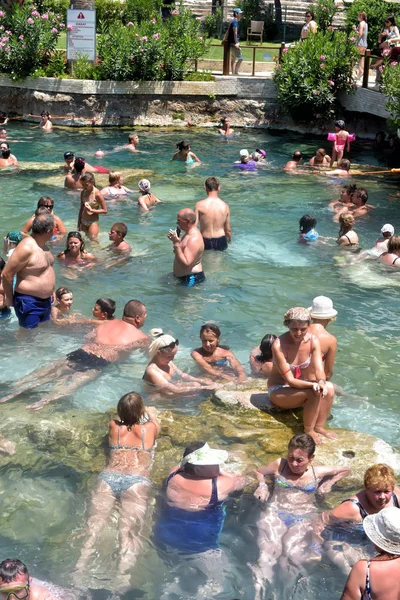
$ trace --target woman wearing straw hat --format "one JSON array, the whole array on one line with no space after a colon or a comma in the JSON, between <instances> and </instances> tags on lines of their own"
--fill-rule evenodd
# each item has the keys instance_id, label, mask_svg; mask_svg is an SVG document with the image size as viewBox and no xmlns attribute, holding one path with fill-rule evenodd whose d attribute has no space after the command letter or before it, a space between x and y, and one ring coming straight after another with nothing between
<instances>
[{"instance_id":1,"label":"woman wearing straw hat","mask_svg":"<svg viewBox=\"0 0 400 600\"><path fill-rule=\"evenodd\" d=\"M332 384L326 381L323 365L319 339L309 331L311 320L310 312L302 307L296 307L289 310L284 316L284 325L290 330L276 339L272 346L273 360L273 368L268 381L269 396L273 404L283 409L292 409L304 406L303 417L304 432L310 435L317 444L322 442L321 435L333 439L337 438L335 434L326 429L326 422L332 406L334 397L334 388Z\"/></svg>"},{"instance_id":2,"label":"woman wearing straw hat","mask_svg":"<svg viewBox=\"0 0 400 600\"><path fill-rule=\"evenodd\" d=\"M353 566L340 600L396 600L400 600L400 559L400 533L400 509L395 507L388 507L375 514L367 516L363 522L365 533L375 546L378 552L377 556L370 560L360 560Z\"/></svg>"},{"instance_id":3,"label":"woman wearing straw hat","mask_svg":"<svg viewBox=\"0 0 400 600\"><path fill-rule=\"evenodd\" d=\"M337 348L337 341L336 337L329 333L326 329L328 325L336 319L337 311L333 308L333 304L330 298L323 296L319 296L313 299L312 306L308 308L312 321L309 329L310 333L314 334L319 339L326 378L329 382L333 374L333 369Z\"/></svg>"}]
</instances>

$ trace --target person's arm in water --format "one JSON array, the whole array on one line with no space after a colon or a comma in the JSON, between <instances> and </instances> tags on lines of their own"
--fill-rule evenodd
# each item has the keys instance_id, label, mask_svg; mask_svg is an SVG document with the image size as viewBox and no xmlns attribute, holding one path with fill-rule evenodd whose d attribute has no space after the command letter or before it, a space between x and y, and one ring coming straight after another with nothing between
<instances>
[{"instance_id":1,"label":"person's arm in water","mask_svg":"<svg viewBox=\"0 0 400 600\"><path fill-rule=\"evenodd\" d=\"M268 465L261 467L257 468L255 472L258 482L258 486L254 493L254 496L263 501L266 501L268 498L270 493L269 488L264 479L265 476L275 476L279 471L280 466L282 459L277 459Z\"/></svg>"},{"instance_id":2,"label":"person's arm in water","mask_svg":"<svg viewBox=\"0 0 400 600\"><path fill-rule=\"evenodd\" d=\"M145 407L145 409L149 417L151 422L154 424L155 428L155 437L159 436L161 430L161 426L158 420L157 413L155 407Z\"/></svg>"},{"instance_id":3,"label":"person's arm in water","mask_svg":"<svg viewBox=\"0 0 400 600\"><path fill-rule=\"evenodd\" d=\"M177 160L179 155L179 151L175 152L171 160L172 161L173 161Z\"/></svg>"},{"instance_id":4,"label":"person's arm in water","mask_svg":"<svg viewBox=\"0 0 400 600\"><path fill-rule=\"evenodd\" d=\"M195 162L200 163L201 163L201 161L193 152L189 152L189 157L191 157Z\"/></svg>"},{"instance_id":5,"label":"person's arm in water","mask_svg":"<svg viewBox=\"0 0 400 600\"><path fill-rule=\"evenodd\" d=\"M8 260L5 267L2 272L2 281L4 290L5 302L6 306L13 306L13 277L28 264L32 253L29 245L24 239L24 243L18 245L11 256Z\"/></svg>"},{"instance_id":6,"label":"person's arm in water","mask_svg":"<svg viewBox=\"0 0 400 600\"><path fill-rule=\"evenodd\" d=\"M150 365L146 370L144 380L149 382L162 389L175 394L181 394L186 393L195 389L208 388L208 386L204 386L197 381L190 381L190 383L180 386L173 384L164 376L163 376L159 370L152 369ZM175 368L178 373L180 372Z\"/></svg>"},{"instance_id":7,"label":"person's arm in water","mask_svg":"<svg viewBox=\"0 0 400 600\"><path fill-rule=\"evenodd\" d=\"M34 218L35 217L31 217L25 224L21 231L22 234L27 234L31 231Z\"/></svg>"},{"instance_id":8,"label":"person's arm in water","mask_svg":"<svg viewBox=\"0 0 400 600\"><path fill-rule=\"evenodd\" d=\"M359 560L353 567L348 578L346 583L340 600L359 600L364 597L363 595L365 590L366 576L366 560Z\"/></svg>"},{"instance_id":9,"label":"person's arm in water","mask_svg":"<svg viewBox=\"0 0 400 600\"><path fill-rule=\"evenodd\" d=\"M191 354L192 357L199 366L207 373L213 377L230 381L246 381L246 376L242 366L239 362L234 356L232 352L225 356L229 361L231 366L236 372L235 376L229 375L231 374L224 373L222 369L214 366L206 361L199 350L194 350Z\"/></svg>"},{"instance_id":10,"label":"person's arm in water","mask_svg":"<svg viewBox=\"0 0 400 600\"><path fill-rule=\"evenodd\" d=\"M224 226L224 229L225 233L228 243L231 243L232 241L232 231L230 225L230 210L228 206L227 210L227 214L226 219Z\"/></svg>"},{"instance_id":11,"label":"person's arm in water","mask_svg":"<svg viewBox=\"0 0 400 600\"><path fill-rule=\"evenodd\" d=\"M321 479L321 483L318 488L318 494L325 494L331 491L331 489L335 483L346 477L350 474L350 469L343 467L344 468L321 467L315 467L316 476Z\"/></svg>"}]
</instances>

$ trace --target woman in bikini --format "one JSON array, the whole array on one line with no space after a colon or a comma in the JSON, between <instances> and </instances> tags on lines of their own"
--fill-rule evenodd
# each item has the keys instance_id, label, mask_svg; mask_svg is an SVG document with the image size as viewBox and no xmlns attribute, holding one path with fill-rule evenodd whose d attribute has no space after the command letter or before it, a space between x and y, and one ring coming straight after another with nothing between
<instances>
[{"instance_id":1,"label":"woman in bikini","mask_svg":"<svg viewBox=\"0 0 400 600\"><path fill-rule=\"evenodd\" d=\"M237 382L242 382L246 381L246 376L243 367L228 347L219 345L221 333L220 329L214 324L204 324L200 330L200 338L203 346L194 350L191 355L198 365L209 375L214 378Z\"/></svg>"},{"instance_id":2,"label":"woman in bikini","mask_svg":"<svg viewBox=\"0 0 400 600\"><path fill-rule=\"evenodd\" d=\"M150 207L156 204L161 202L151 191L151 186L150 182L146 179L139 180L138 186L141 194L138 198L138 204L140 208L147 212L148 212Z\"/></svg>"},{"instance_id":3,"label":"woman in bikini","mask_svg":"<svg viewBox=\"0 0 400 600\"><path fill-rule=\"evenodd\" d=\"M53 199L47 196L42 196L39 200L37 205L37 209L42 208L46 208L49 213L53 215L54 219L54 235L62 235L66 233L66 228L63 222L53 211L54 207L54 203ZM33 215L25 224L20 233L27 234L31 231L35 215Z\"/></svg>"},{"instance_id":4,"label":"woman in bikini","mask_svg":"<svg viewBox=\"0 0 400 600\"><path fill-rule=\"evenodd\" d=\"M142 397L138 393L132 392L123 396L119 401L117 409L118 418L109 423L109 443L110 455L108 464L98 477L98 484L92 496L85 542L77 566L78 571L85 569L88 560L95 553L97 537L103 529L117 501L120 507L119 524L120 545L119 550L119 573L127 577L141 551L145 537L146 514L151 492L151 483L149 473L152 463L152 451L160 429L154 408L144 406Z\"/></svg>"},{"instance_id":5,"label":"woman in bikini","mask_svg":"<svg viewBox=\"0 0 400 600\"><path fill-rule=\"evenodd\" d=\"M165 393L180 394L202 389L215 389L218 385L209 380L193 377L177 368L173 361L177 353L179 341L172 336L167 334L163 334L162 330L156 329L149 333L155 338L149 348L149 352L151 359L146 368L143 378L147 385L148 391L152 389L157 390L161 390Z\"/></svg>"},{"instance_id":6,"label":"woman in bikini","mask_svg":"<svg viewBox=\"0 0 400 600\"><path fill-rule=\"evenodd\" d=\"M77 229L88 235L91 240L97 240L99 229L98 223L100 214L107 214L107 207L104 198L100 192L95 186L95 180L92 173L87 173L80 178L80 180L83 190L81 193L81 202L78 220Z\"/></svg>"},{"instance_id":7,"label":"woman in bikini","mask_svg":"<svg viewBox=\"0 0 400 600\"><path fill-rule=\"evenodd\" d=\"M65 261L69 264L74 263L87 263L95 260L95 256L85 250L85 243L79 231L69 232L67 236L66 249L58 255L58 259Z\"/></svg>"},{"instance_id":8,"label":"woman in bikini","mask_svg":"<svg viewBox=\"0 0 400 600\"><path fill-rule=\"evenodd\" d=\"M184 140L176 145L178 150L173 156L171 160L176 161L184 162L187 164L201 163L200 159L190 150L190 145L188 141Z\"/></svg>"},{"instance_id":9,"label":"woman in bikini","mask_svg":"<svg viewBox=\"0 0 400 600\"><path fill-rule=\"evenodd\" d=\"M283 581L290 575L290 566L295 565L297 574L307 555L320 552L320 548L312 543L312 534L311 519L317 515L315 504L316 494L323 494L329 492L334 484L349 474L349 468L313 466L315 455L315 442L308 434L298 434L289 441L287 458L279 458L266 466L257 468L256 473L259 485L254 494L261 502L266 502L272 493L266 509L258 522L258 543L260 554L258 562L254 569L258 591L265 585L265 580L271 581L278 563ZM267 476L269 480L270 486L263 480Z\"/></svg>"},{"instance_id":10,"label":"woman in bikini","mask_svg":"<svg viewBox=\"0 0 400 600\"><path fill-rule=\"evenodd\" d=\"M336 241L337 244L342 247L353 247L358 246L359 239L357 233L353 230L355 219L353 215L348 213L343 213L339 215L339 220L340 228L338 238Z\"/></svg>"},{"instance_id":11,"label":"woman in bikini","mask_svg":"<svg viewBox=\"0 0 400 600\"><path fill-rule=\"evenodd\" d=\"M268 378L272 371L273 366L272 357L272 345L277 338L277 336L273 334L267 334L262 338L260 345L255 347L250 354L250 364L252 375L256 377Z\"/></svg>"},{"instance_id":12,"label":"woman in bikini","mask_svg":"<svg viewBox=\"0 0 400 600\"><path fill-rule=\"evenodd\" d=\"M388 250L379 257L379 260L386 265L391 266L395 268L400 268L400 235L393 235L388 242Z\"/></svg>"},{"instance_id":13,"label":"woman in bikini","mask_svg":"<svg viewBox=\"0 0 400 600\"><path fill-rule=\"evenodd\" d=\"M273 404L283 409L291 409L304 406L303 417L304 431L315 439L316 443L322 442L321 435L333 439L337 436L326 429L326 422L332 406L334 397L334 387L330 382L326 382L326 378L323 366L320 343L317 337L309 332L311 317L309 311L301 307L297 307L289 310L284 316L284 325L290 330L276 339L272 347L274 365L268 381L269 396Z\"/></svg>"}]
</instances>

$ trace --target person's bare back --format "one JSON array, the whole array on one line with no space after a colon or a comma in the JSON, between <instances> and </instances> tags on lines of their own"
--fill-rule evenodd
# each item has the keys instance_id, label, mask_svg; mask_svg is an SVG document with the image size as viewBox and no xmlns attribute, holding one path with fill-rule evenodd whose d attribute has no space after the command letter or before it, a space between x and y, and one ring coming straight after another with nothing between
<instances>
[{"instance_id":1,"label":"person's bare back","mask_svg":"<svg viewBox=\"0 0 400 600\"><path fill-rule=\"evenodd\" d=\"M209 197L198 202L195 207L195 211L200 227L201 234L206 238L214 238L221 237L225 235L229 238L229 242L231 238L231 233L229 223L230 212L228 204L218 197Z\"/></svg>"}]
</instances>

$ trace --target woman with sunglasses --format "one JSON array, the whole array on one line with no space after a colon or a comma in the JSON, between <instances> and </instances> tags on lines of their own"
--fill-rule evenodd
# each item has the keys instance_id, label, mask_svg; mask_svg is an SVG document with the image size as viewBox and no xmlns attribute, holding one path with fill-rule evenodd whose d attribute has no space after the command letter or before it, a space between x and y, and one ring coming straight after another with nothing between
<instances>
[{"instance_id":1,"label":"woman with sunglasses","mask_svg":"<svg viewBox=\"0 0 400 600\"><path fill-rule=\"evenodd\" d=\"M54 235L64 235L67 231L65 226L63 222L59 217L55 215L53 211L54 205L54 201L50 197L46 196L42 196L39 200L37 205L37 209L41 208L45 208L53 215L54 219ZM25 224L21 231L22 234L27 234L31 231L33 222L35 215L33 215Z\"/></svg>"},{"instance_id":2,"label":"woman with sunglasses","mask_svg":"<svg viewBox=\"0 0 400 600\"><path fill-rule=\"evenodd\" d=\"M305 23L302 28L301 33L301 41L303 41L307 39L309 35L310 32L314 34L316 33L317 29L317 24L314 19L315 17L314 13L311 11L307 11L305 15Z\"/></svg>"},{"instance_id":3,"label":"woman with sunglasses","mask_svg":"<svg viewBox=\"0 0 400 600\"><path fill-rule=\"evenodd\" d=\"M165 390L165 391L179 394L200 389L213 389L219 386L209 380L193 377L177 368L173 361L177 353L179 341L172 336L167 334L163 334L162 330L157 329L150 332L154 339L149 348L149 352L151 359L146 368L143 378L147 386Z\"/></svg>"},{"instance_id":4,"label":"woman with sunglasses","mask_svg":"<svg viewBox=\"0 0 400 600\"><path fill-rule=\"evenodd\" d=\"M62 260L68 261L68 263L78 263L91 261L95 260L95 256L85 250L85 243L79 231L73 231L68 233L66 247L66 249L58 255L58 258Z\"/></svg>"}]
</instances>

